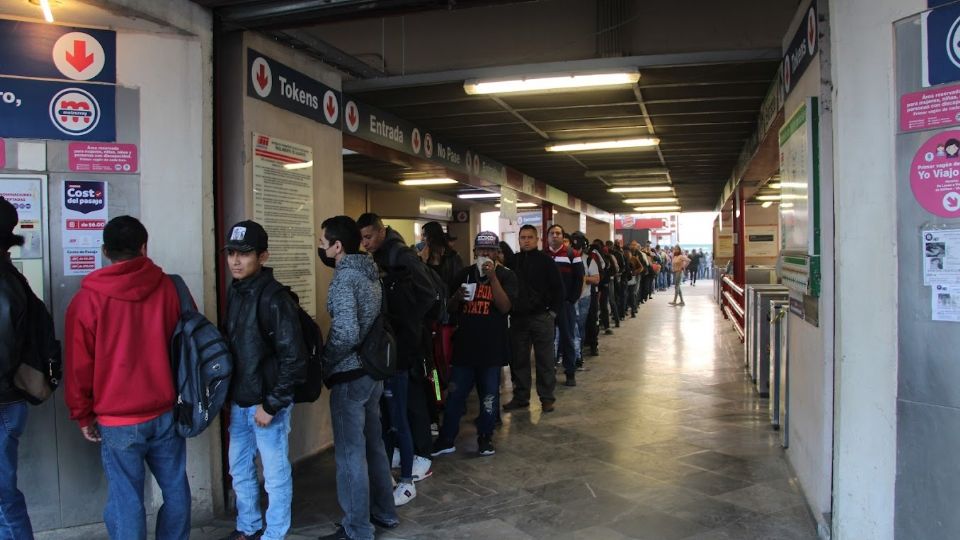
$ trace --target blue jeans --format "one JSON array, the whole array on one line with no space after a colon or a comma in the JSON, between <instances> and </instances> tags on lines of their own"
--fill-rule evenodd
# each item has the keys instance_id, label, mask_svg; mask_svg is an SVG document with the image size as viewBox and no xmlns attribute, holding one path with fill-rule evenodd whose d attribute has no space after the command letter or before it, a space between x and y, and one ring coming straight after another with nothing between
<instances>
[{"instance_id":1,"label":"blue jeans","mask_svg":"<svg viewBox=\"0 0 960 540\"><path fill-rule=\"evenodd\" d=\"M330 406L334 439L338 501L345 515L341 525L352 540L373 540L375 531L370 521L371 515L386 523L398 523L399 519L394 506L391 474L382 439L379 402L383 389L383 384L366 375L355 380L335 385L330 391Z\"/></svg>"},{"instance_id":2,"label":"blue jeans","mask_svg":"<svg viewBox=\"0 0 960 540\"><path fill-rule=\"evenodd\" d=\"M257 406L242 407L232 403L229 430L229 467L236 499L237 513L236 529L248 535L258 532L263 528L263 518L260 507L260 490L255 458L259 451L264 477L264 486L269 498L269 503L266 513L266 529L261 537L265 540L282 540L290 529L292 494L293 490L291 465L288 456L288 438L292 405L278 411L268 426L262 428L256 425L254 418Z\"/></svg>"},{"instance_id":3,"label":"blue jeans","mask_svg":"<svg viewBox=\"0 0 960 540\"><path fill-rule=\"evenodd\" d=\"M389 416L389 431L390 437L385 437L387 455L391 457L395 446L399 449L401 469L400 479L408 482L412 481L412 468L414 451L412 433L408 417L409 381L409 370L399 370L395 375L384 381L383 396L386 402Z\"/></svg>"},{"instance_id":4,"label":"blue jeans","mask_svg":"<svg viewBox=\"0 0 960 540\"><path fill-rule=\"evenodd\" d=\"M576 371L576 361L578 358L574 348L574 336L576 333L576 316L574 304L563 299L557 318L557 325L559 329L559 348L558 352L562 357L564 370L567 375L573 375Z\"/></svg>"},{"instance_id":5,"label":"blue jeans","mask_svg":"<svg viewBox=\"0 0 960 540\"><path fill-rule=\"evenodd\" d=\"M23 494L17 487L17 465L19 440L26 426L28 406L24 401L0 404L0 465L0 539L8 540L31 539L33 534Z\"/></svg>"},{"instance_id":6,"label":"blue jeans","mask_svg":"<svg viewBox=\"0 0 960 540\"><path fill-rule=\"evenodd\" d=\"M590 295L579 299L575 306L576 323L575 344L575 348L578 359L582 360L582 350L586 337L586 327L591 301Z\"/></svg>"},{"instance_id":7,"label":"blue jeans","mask_svg":"<svg viewBox=\"0 0 960 540\"><path fill-rule=\"evenodd\" d=\"M190 534L191 496L186 471L186 441L175 432L172 411L142 423L124 426L100 426L101 441L101 456L108 485L108 495L103 517L111 539L147 539L144 503L145 461L162 491L163 503L158 514L155 533L158 540L177 539L187 540Z\"/></svg>"},{"instance_id":8,"label":"blue jeans","mask_svg":"<svg viewBox=\"0 0 960 540\"><path fill-rule=\"evenodd\" d=\"M477 431L479 436L488 437L492 436L498 411L500 378L501 368L497 366L483 367L472 367L453 365L451 372L451 379L448 386L448 394L443 423L438 437L445 442L453 443L457 436L461 419L466 410L466 400L475 385L481 402L480 412L477 422Z\"/></svg>"}]
</instances>

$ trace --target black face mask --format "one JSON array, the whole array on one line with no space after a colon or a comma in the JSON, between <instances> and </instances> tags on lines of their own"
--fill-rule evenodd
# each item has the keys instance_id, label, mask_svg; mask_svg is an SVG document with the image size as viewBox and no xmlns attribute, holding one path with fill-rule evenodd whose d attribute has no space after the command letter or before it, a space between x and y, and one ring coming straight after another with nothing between
<instances>
[{"instance_id":1,"label":"black face mask","mask_svg":"<svg viewBox=\"0 0 960 540\"><path fill-rule=\"evenodd\" d=\"M334 257L330 257L326 255L326 250L322 248L318 248L318 255L322 262L327 266L331 268L335 268L336 264L336 260Z\"/></svg>"}]
</instances>

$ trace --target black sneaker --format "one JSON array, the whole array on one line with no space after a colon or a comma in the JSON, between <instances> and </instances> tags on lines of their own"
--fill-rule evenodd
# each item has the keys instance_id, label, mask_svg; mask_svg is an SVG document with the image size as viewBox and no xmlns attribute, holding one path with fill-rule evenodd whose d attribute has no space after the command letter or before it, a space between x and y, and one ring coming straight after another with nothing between
<instances>
[{"instance_id":1,"label":"black sneaker","mask_svg":"<svg viewBox=\"0 0 960 540\"><path fill-rule=\"evenodd\" d=\"M504 411L510 411L520 409L524 409L529 407L529 402L516 400L517 399L512 399L502 407Z\"/></svg>"},{"instance_id":2,"label":"black sneaker","mask_svg":"<svg viewBox=\"0 0 960 540\"><path fill-rule=\"evenodd\" d=\"M597 348L591 348L590 352L590 356L594 356L593 357L599 356L599 352Z\"/></svg>"},{"instance_id":3,"label":"black sneaker","mask_svg":"<svg viewBox=\"0 0 960 540\"><path fill-rule=\"evenodd\" d=\"M221 540L256 540L260 538L263 532L262 530L250 534L244 533L238 530L235 530Z\"/></svg>"},{"instance_id":4,"label":"black sneaker","mask_svg":"<svg viewBox=\"0 0 960 540\"><path fill-rule=\"evenodd\" d=\"M491 438L487 437L478 437L478 452L480 456L493 456L496 452L492 443Z\"/></svg>"},{"instance_id":5,"label":"black sneaker","mask_svg":"<svg viewBox=\"0 0 960 540\"><path fill-rule=\"evenodd\" d=\"M575 387L576 385L575 375L573 374L566 374L565 386L571 387Z\"/></svg>"},{"instance_id":6,"label":"black sneaker","mask_svg":"<svg viewBox=\"0 0 960 540\"><path fill-rule=\"evenodd\" d=\"M611 335L614 333L612 329L608 328L604 330L604 334L607 335Z\"/></svg>"},{"instance_id":7,"label":"black sneaker","mask_svg":"<svg viewBox=\"0 0 960 540\"><path fill-rule=\"evenodd\" d=\"M432 449L431 456L434 457L455 452L456 450L455 445L451 442L444 441L438 438L435 442Z\"/></svg>"},{"instance_id":8,"label":"black sneaker","mask_svg":"<svg viewBox=\"0 0 960 540\"><path fill-rule=\"evenodd\" d=\"M338 526L337 530L333 533L326 535L319 536L317 540L352 540L352 538L347 534L345 530L342 526Z\"/></svg>"}]
</instances>

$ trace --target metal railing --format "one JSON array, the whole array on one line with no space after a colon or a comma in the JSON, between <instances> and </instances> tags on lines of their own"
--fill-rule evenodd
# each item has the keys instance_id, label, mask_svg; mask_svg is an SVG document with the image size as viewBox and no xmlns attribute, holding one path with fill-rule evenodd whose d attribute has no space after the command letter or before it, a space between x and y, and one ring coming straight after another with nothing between
<instances>
[{"instance_id":1,"label":"metal railing","mask_svg":"<svg viewBox=\"0 0 960 540\"><path fill-rule=\"evenodd\" d=\"M721 309L725 318L730 319L742 342L745 338L744 325L745 325L744 296L744 289L739 286L733 281L729 275L723 275L721 282Z\"/></svg>"}]
</instances>

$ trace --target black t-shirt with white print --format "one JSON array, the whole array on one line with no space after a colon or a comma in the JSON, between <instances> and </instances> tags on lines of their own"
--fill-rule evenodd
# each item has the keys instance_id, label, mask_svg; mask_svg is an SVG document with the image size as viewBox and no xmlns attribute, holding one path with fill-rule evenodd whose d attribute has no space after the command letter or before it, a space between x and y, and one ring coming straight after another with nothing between
<instances>
[{"instance_id":1,"label":"black t-shirt with white print","mask_svg":"<svg viewBox=\"0 0 960 540\"><path fill-rule=\"evenodd\" d=\"M490 367L507 365L509 360L508 313L499 312L494 302L492 287L486 277L481 278L476 265L470 265L457 273L450 287L457 291L462 283L477 283L473 301L462 301L456 317L457 328L453 336L453 365L469 367ZM519 290L518 280L514 272L499 264L495 270L501 285L512 303L516 301Z\"/></svg>"}]
</instances>

